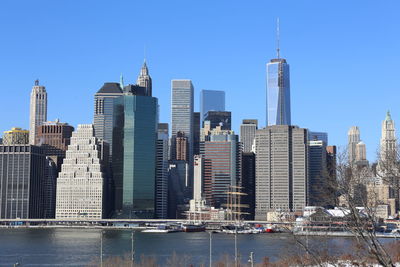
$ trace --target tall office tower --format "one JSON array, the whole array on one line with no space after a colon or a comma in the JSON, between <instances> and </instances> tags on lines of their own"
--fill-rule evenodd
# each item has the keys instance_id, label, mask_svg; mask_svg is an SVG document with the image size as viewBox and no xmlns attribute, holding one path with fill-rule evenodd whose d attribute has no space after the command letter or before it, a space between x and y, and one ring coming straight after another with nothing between
<instances>
[{"instance_id":1,"label":"tall office tower","mask_svg":"<svg viewBox=\"0 0 400 267\"><path fill-rule=\"evenodd\" d=\"M42 182L42 178L44 173L45 163L45 157L41 148L39 147L26 144L20 144L16 145L0 145L0 219L15 219L42 218L43 211L41 206L43 189Z\"/></svg>"},{"instance_id":2,"label":"tall office tower","mask_svg":"<svg viewBox=\"0 0 400 267\"><path fill-rule=\"evenodd\" d=\"M45 122L37 127L37 133L35 143L42 148L46 158L46 164L45 173L43 177L43 200L44 218L55 218L56 192L56 181L58 174L61 170L61 166L66 153L67 148L70 143L70 139L74 128L66 123L60 123L58 119L54 122Z\"/></svg>"},{"instance_id":3,"label":"tall office tower","mask_svg":"<svg viewBox=\"0 0 400 267\"><path fill-rule=\"evenodd\" d=\"M157 98L146 95L142 87L136 86L124 86L124 95L119 97L114 100L114 119L112 165L113 163L113 176L115 187L115 209L117 217L126 218L155 218L155 201L156 154L157 132L157 110L158 104Z\"/></svg>"},{"instance_id":4,"label":"tall office tower","mask_svg":"<svg viewBox=\"0 0 400 267\"><path fill-rule=\"evenodd\" d=\"M252 148L256 133L256 131L258 128L258 120L254 119L244 119L240 127L240 141L242 144L244 153L248 153L252 152Z\"/></svg>"},{"instance_id":5,"label":"tall office tower","mask_svg":"<svg viewBox=\"0 0 400 267\"><path fill-rule=\"evenodd\" d=\"M364 142L360 141L356 146L355 164L359 167L368 167L369 165L369 163L366 157L366 146Z\"/></svg>"},{"instance_id":6,"label":"tall office tower","mask_svg":"<svg viewBox=\"0 0 400 267\"><path fill-rule=\"evenodd\" d=\"M94 116L94 122L95 136L100 139L106 141L110 146L110 154L112 151L113 123L113 103L114 99L122 95L121 87L123 87L123 79L121 76L121 84L117 83L105 83L98 91L95 95Z\"/></svg>"},{"instance_id":7,"label":"tall office tower","mask_svg":"<svg viewBox=\"0 0 400 267\"><path fill-rule=\"evenodd\" d=\"M168 127L168 123L159 123L157 133L156 158L156 195L156 203L155 210L156 218L161 219L167 219L168 203L168 170L169 166L168 159L168 148L169 142Z\"/></svg>"},{"instance_id":8,"label":"tall office tower","mask_svg":"<svg viewBox=\"0 0 400 267\"><path fill-rule=\"evenodd\" d=\"M327 167L327 156L326 143L321 140L310 140L308 144L309 154L309 206L326 206L330 203L331 199L327 198L328 194L327 190L329 190L330 186L328 178Z\"/></svg>"},{"instance_id":9,"label":"tall office tower","mask_svg":"<svg viewBox=\"0 0 400 267\"><path fill-rule=\"evenodd\" d=\"M266 124L267 126L276 125L291 125L291 114L290 91L290 79L289 64L287 64L286 59L280 58L279 35L279 23L278 21L277 34L277 58L271 60L267 65L267 100L266 117L267 121Z\"/></svg>"},{"instance_id":10,"label":"tall office tower","mask_svg":"<svg viewBox=\"0 0 400 267\"><path fill-rule=\"evenodd\" d=\"M137 83L138 86L146 88L146 96L152 96L152 80L149 74L149 71L147 65L145 60L140 71L140 75L138 76Z\"/></svg>"},{"instance_id":11,"label":"tall office tower","mask_svg":"<svg viewBox=\"0 0 400 267\"><path fill-rule=\"evenodd\" d=\"M397 148L396 146L397 144L397 140L395 132L395 124L391 117L390 112L388 111L385 119L382 123L382 133L380 143L380 159L384 161L385 160L394 160Z\"/></svg>"},{"instance_id":12,"label":"tall office tower","mask_svg":"<svg viewBox=\"0 0 400 267\"><path fill-rule=\"evenodd\" d=\"M186 137L184 132L182 132L178 131L174 142L175 144L176 149L175 150L174 160L180 160L188 162L189 158L188 157L189 148L188 147L188 138Z\"/></svg>"},{"instance_id":13,"label":"tall office tower","mask_svg":"<svg viewBox=\"0 0 400 267\"><path fill-rule=\"evenodd\" d=\"M329 182L331 186L330 186L328 190L329 196L330 197L332 201L331 202L332 206L338 206L337 191L336 192L337 184L337 173L336 156L337 152L336 151L336 146L328 146L326 147L327 157L327 173Z\"/></svg>"},{"instance_id":14,"label":"tall office tower","mask_svg":"<svg viewBox=\"0 0 400 267\"><path fill-rule=\"evenodd\" d=\"M199 155L200 153L200 123L201 121L200 116L200 112L194 112L193 115L193 154L195 155Z\"/></svg>"},{"instance_id":15,"label":"tall office tower","mask_svg":"<svg viewBox=\"0 0 400 267\"><path fill-rule=\"evenodd\" d=\"M313 140L318 140L323 141L327 146L328 142L328 134L325 132L319 132L309 131L308 140L312 141Z\"/></svg>"},{"instance_id":16,"label":"tall office tower","mask_svg":"<svg viewBox=\"0 0 400 267\"><path fill-rule=\"evenodd\" d=\"M255 210L255 193L256 195L255 186L255 162L256 160L254 152L242 152L242 172L241 185L243 189L242 192L246 194L242 199L242 203L248 205L248 214L244 216L244 219L249 220L254 220Z\"/></svg>"},{"instance_id":17,"label":"tall office tower","mask_svg":"<svg viewBox=\"0 0 400 267\"><path fill-rule=\"evenodd\" d=\"M66 123L62 123L57 120L53 121L45 122L41 125L37 127L37 131L35 143L43 148L45 155L49 157L53 160L56 165L59 173L61 170L61 165L66 153L67 148L70 143L70 139L75 128Z\"/></svg>"},{"instance_id":18,"label":"tall office tower","mask_svg":"<svg viewBox=\"0 0 400 267\"><path fill-rule=\"evenodd\" d=\"M39 80L36 80L31 92L30 101L30 130L29 143L33 145L35 142L36 138L37 126L41 125L43 122L47 121L47 93L45 87L39 85Z\"/></svg>"},{"instance_id":19,"label":"tall office tower","mask_svg":"<svg viewBox=\"0 0 400 267\"><path fill-rule=\"evenodd\" d=\"M296 126L280 125L276 125L257 130L256 137L256 205L255 220L266 220L268 212L279 210L285 212L293 211L298 212L302 211L307 204L308 192L308 148L307 144L308 130Z\"/></svg>"},{"instance_id":20,"label":"tall office tower","mask_svg":"<svg viewBox=\"0 0 400 267\"><path fill-rule=\"evenodd\" d=\"M360 132L358 127L357 126L353 126L349 129L348 134L348 157L349 163L354 163L356 160L356 145L361 141L360 136Z\"/></svg>"},{"instance_id":21,"label":"tall office tower","mask_svg":"<svg viewBox=\"0 0 400 267\"><path fill-rule=\"evenodd\" d=\"M172 80L172 86L171 113L171 141L175 140L178 131L183 132L188 140L188 154L189 176L192 177L193 157L193 110L194 106L193 93L194 89L191 80ZM176 144L173 142L171 142L171 152L176 151ZM193 186L192 185L192 180L189 181L189 187Z\"/></svg>"},{"instance_id":22,"label":"tall office tower","mask_svg":"<svg viewBox=\"0 0 400 267\"><path fill-rule=\"evenodd\" d=\"M193 199L190 200L190 211L193 212L200 211L202 207L204 202L203 197L203 175L204 167L203 156L201 155L194 155L194 174L193 195Z\"/></svg>"},{"instance_id":23,"label":"tall office tower","mask_svg":"<svg viewBox=\"0 0 400 267\"><path fill-rule=\"evenodd\" d=\"M221 129L226 130L231 130L231 112L229 111L209 111L205 114L204 119L204 121L210 121L211 127L212 129L218 126L221 126Z\"/></svg>"},{"instance_id":24,"label":"tall office tower","mask_svg":"<svg viewBox=\"0 0 400 267\"><path fill-rule=\"evenodd\" d=\"M200 94L200 100L201 116L201 120L204 121L205 119L205 114L209 111L225 111L225 92L223 91L209 90L202 90Z\"/></svg>"},{"instance_id":25,"label":"tall office tower","mask_svg":"<svg viewBox=\"0 0 400 267\"><path fill-rule=\"evenodd\" d=\"M41 206L43 210L43 214L42 218L55 218L56 202L56 186L58 174L57 165L50 156L46 156L45 166L44 171L44 175L42 181L43 193Z\"/></svg>"},{"instance_id":26,"label":"tall office tower","mask_svg":"<svg viewBox=\"0 0 400 267\"><path fill-rule=\"evenodd\" d=\"M108 156L109 151L103 147L102 142L95 137L94 132L94 128L92 124L81 124L72 135L71 139L71 143L68 147L61 171L57 180L56 207L56 219L99 219L103 218L104 212L104 187L106 178L103 172L104 168L103 162L103 158Z\"/></svg>"},{"instance_id":27,"label":"tall office tower","mask_svg":"<svg viewBox=\"0 0 400 267\"><path fill-rule=\"evenodd\" d=\"M28 130L24 130L20 128L16 127L14 127L9 131L5 131L3 137L3 144L6 145L25 144L29 144L29 132Z\"/></svg>"},{"instance_id":28,"label":"tall office tower","mask_svg":"<svg viewBox=\"0 0 400 267\"><path fill-rule=\"evenodd\" d=\"M241 178L241 146L239 142L238 137L233 131L227 130L221 130L219 126L217 129L211 131L210 140L204 142L204 152L203 156L204 160L204 194L207 201L211 206L220 207L227 203L227 191L229 191L231 186L237 186Z\"/></svg>"}]
</instances>

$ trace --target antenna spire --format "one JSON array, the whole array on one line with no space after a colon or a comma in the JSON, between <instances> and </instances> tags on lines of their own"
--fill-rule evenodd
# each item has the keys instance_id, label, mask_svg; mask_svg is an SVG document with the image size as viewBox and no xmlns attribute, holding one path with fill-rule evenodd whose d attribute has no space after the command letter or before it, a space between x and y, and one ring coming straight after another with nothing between
<instances>
[{"instance_id":1,"label":"antenna spire","mask_svg":"<svg viewBox=\"0 0 400 267\"><path fill-rule=\"evenodd\" d=\"M280 29L279 16L277 19L277 58L280 59Z\"/></svg>"}]
</instances>

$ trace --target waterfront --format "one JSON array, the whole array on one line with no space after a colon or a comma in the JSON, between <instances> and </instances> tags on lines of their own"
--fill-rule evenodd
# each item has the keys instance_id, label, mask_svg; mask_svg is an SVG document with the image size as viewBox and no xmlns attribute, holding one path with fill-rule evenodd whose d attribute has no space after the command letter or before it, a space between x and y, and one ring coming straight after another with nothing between
<instances>
[{"instance_id":1,"label":"waterfront","mask_svg":"<svg viewBox=\"0 0 400 267\"><path fill-rule=\"evenodd\" d=\"M18 229L0 229L0 266L11 266L17 262L22 266L86 266L91 262L99 260L100 250L100 229L70 229L66 228L46 229L36 229L20 228ZM190 257L191 261L199 264L203 263L207 264L209 260L209 234L205 232L195 233L184 233L155 234L135 232L135 252L137 259L142 255L156 257L161 264L175 252L179 255ZM260 262L263 257L269 257L272 261L298 250L296 243L291 234L259 234L257 235L237 235L238 249L242 262L247 261L250 252L255 252L255 261ZM125 255L131 252L131 230L104 230L103 239L103 250L104 258L116 255ZM327 238L317 237L309 237L309 246L327 247L332 254L350 252L353 246L353 239L344 237L331 237ZM220 259L227 254L234 256L234 235L220 234L212 234L212 241L214 262Z\"/></svg>"}]
</instances>

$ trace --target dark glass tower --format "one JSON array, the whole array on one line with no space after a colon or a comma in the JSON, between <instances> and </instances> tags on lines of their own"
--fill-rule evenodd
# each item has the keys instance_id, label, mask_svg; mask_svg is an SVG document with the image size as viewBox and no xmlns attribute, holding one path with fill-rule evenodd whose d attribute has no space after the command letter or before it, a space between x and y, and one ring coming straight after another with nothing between
<instances>
[{"instance_id":1,"label":"dark glass tower","mask_svg":"<svg viewBox=\"0 0 400 267\"><path fill-rule=\"evenodd\" d=\"M128 86L124 88L124 95L114 100L113 154L113 166L115 189L115 208L117 217L126 218L154 218L155 200L156 141L157 139L157 99L153 97L144 95L136 95L135 92L140 92L138 86L130 87Z\"/></svg>"},{"instance_id":2,"label":"dark glass tower","mask_svg":"<svg viewBox=\"0 0 400 267\"><path fill-rule=\"evenodd\" d=\"M273 59L267 65L267 126L276 125L291 125L290 88L290 83L289 64L287 64L286 60L281 58Z\"/></svg>"}]
</instances>

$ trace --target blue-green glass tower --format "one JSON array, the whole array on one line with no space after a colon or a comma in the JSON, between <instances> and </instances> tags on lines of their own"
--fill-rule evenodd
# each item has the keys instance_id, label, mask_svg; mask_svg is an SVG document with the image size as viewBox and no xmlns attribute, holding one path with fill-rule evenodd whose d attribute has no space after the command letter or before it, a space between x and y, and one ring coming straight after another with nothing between
<instances>
[{"instance_id":1,"label":"blue-green glass tower","mask_svg":"<svg viewBox=\"0 0 400 267\"><path fill-rule=\"evenodd\" d=\"M124 88L124 95L114 99L113 153L113 165L115 192L115 216L122 218L154 218L155 198L156 143L157 121L157 98L147 95L143 88L139 86L129 85Z\"/></svg>"}]
</instances>

